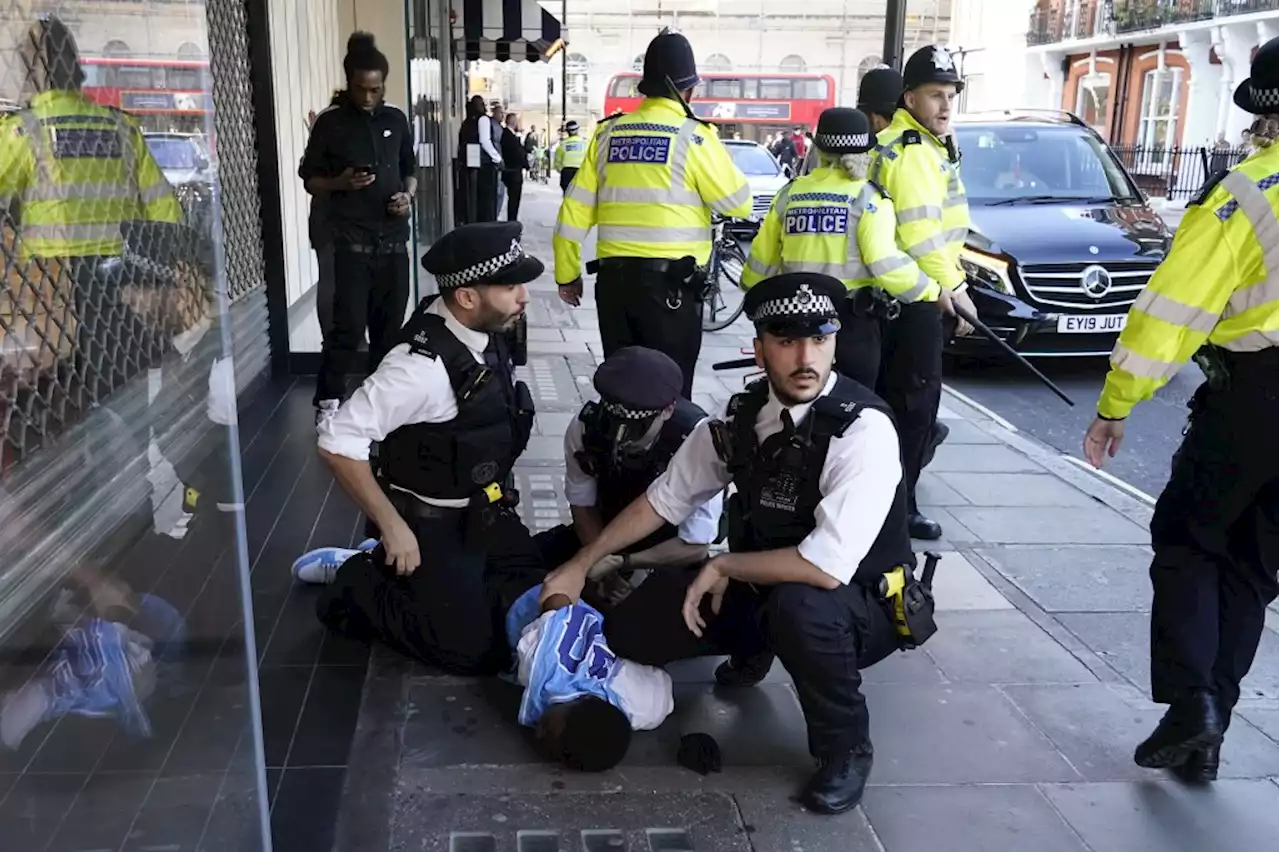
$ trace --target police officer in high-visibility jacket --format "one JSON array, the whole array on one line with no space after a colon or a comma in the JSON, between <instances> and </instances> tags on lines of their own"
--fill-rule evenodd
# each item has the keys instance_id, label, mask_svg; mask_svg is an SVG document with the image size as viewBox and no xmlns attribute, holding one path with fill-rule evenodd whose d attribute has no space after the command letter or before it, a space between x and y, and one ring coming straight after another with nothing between
<instances>
[{"instance_id":1,"label":"police officer in high-visibility jacket","mask_svg":"<svg viewBox=\"0 0 1280 852\"><path fill-rule=\"evenodd\" d=\"M919 513L914 490L921 470L945 435L934 427L941 394L941 362L944 337L943 314L954 314L953 302L973 313L958 257L969 230L969 212L958 168L959 157L949 127L952 104L963 85L949 54L941 44L924 47L909 58L903 70L903 92L891 124L880 132L870 177L893 197L897 218L897 242L940 287L935 298L902 305L898 316L885 327L881 392L895 413L900 434L904 472L909 498L911 537L930 540L941 537L941 525ZM966 334L973 330L962 320L956 320L956 333Z\"/></svg>"},{"instance_id":2,"label":"police officer in high-visibility jacket","mask_svg":"<svg viewBox=\"0 0 1280 852\"><path fill-rule=\"evenodd\" d=\"M813 142L819 154L815 171L790 183L778 193L752 244L750 255L742 275L742 287L749 288L764 278L788 272L817 272L842 280L850 295L840 305L841 326L837 335L836 369L870 389L875 390L881 357L881 325L893 307L892 298L902 303L935 302L939 288L895 242L895 209L885 190L866 178L874 139L868 118L858 110L836 106L821 113Z\"/></svg>"},{"instance_id":3,"label":"police officer in high-visibility jacket","mask_svg":"<svg viewBox=\"0 0 1280 852\"><path fill-rule=\"evenodd\" d=\"M566 191L583 163L586 156L587 142L579 134L579 123L572 120L565 124L566 136L557 148L555 155L555 168L559 173L562 192Z\"/></svg>"},{"instance_id":4,"label":"police officer in high-visibility jacket","mask_svg":"<svg viewBox=\"0 0 1280 852\"><path fill-rule=\"evenodd\" d=\"M1147 768L1170 768L1189 781L1216 779L1220 744L1263 633L1267 605L1277 597L1278 372L1280 233L1277 220L1280 147L1276 140L1279 41L1273 38L1257 51L1249 78L1235 91L1235 104L1260 117L1253 134L1258 151L1232 170L1218 174L1190 204L1167 257L1133 305L1115 349L1093 423L1084 440L1084 455L1098 468L1121 447L1125 419L1136 403L1148 399L1194 356L1206 376L1190 403L1190 425L1174 458L1171 478L1156 504L1151 524L1152 547L1151 678L1154 701L1170 706L1154 733L1136 748L1135 762Z\"/></svg>"},{"instance_id":5,"label":"police officer in high-visibility jacket","mask_svg":"<svg viewBox=\"0 0 1280 852\"><path fill-rule=\"evenodd\" d=\"M123 321L124 314L99 267L103 259L123 254L123 223L143 221L179 223L182 208L145 143L138 122L119 110L94 103L80 91L85 78L74 38L66 25L53 15L42 15L23 39L18 51L25 74L24 90L33 96L26 108L0 121L0 215L13 210L22 257L56 258L69 264L75 285L80 359L92 366L93 375L108 374L107 359L125 355L119 351L121 332L108 326ZM93 381L89 382L91 395L97 392Z\"/></svg>"},{"instance_id":6,"label":"police officer in high-visibility jacket","mask_svg":"<svg viewBox=\"0 0 1280 852\"><path fill-rule=\"evenodd\" d=\"M694 117L686 102L699 80L691 47L683 36L663 31L648 46L639 91L647 97L634 113L602 120L578 174L564 196L554 233L555 275L561 299L576 306L582 294L581 245L591 227L597 227L597 254L601 261L595 291L604 356L626 345L641 345L664 352L680 365L684 380L682 395L691 398L694 368L701 345L701 296L711 249L711 213L744 219L751 213L751 190L712 126Z\"/></svg>"}]
</instances>

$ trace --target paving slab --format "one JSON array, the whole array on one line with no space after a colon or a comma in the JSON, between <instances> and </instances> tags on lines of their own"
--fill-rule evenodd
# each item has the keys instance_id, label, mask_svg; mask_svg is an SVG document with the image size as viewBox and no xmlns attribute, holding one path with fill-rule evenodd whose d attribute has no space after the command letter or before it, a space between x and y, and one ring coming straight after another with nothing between
<instances>
[{"instance_id":1,"label":"paving slab","mask_svg":"<svg viewBox=\"0 0 1280 852\"><path fill-rule=\"evenodd\" d=\"M1014 606L984 577L973 566L963 554L953 551L943 551L933 582L933 590L937 612L977 610L995 610L1010 609Z\"/></svg>"},{"instance_id":2,"label":"paving slab","mask_svg":"<svg viewBox=\"0 0 1280 852\"><path fill-rule=\"evenodd\" d=\"M1003 445L961 445L948 442L939 447L928 469L934 473L957 472L1043 472L1043 468L1025 456Z\"/></svg>"},{"instance_id":3,"label":"paving slab","mask_svg":"<svg viewBox=\"0 0 1280 852\"><path fill-rule=\"evenodd\" d=\"M1148 574L1151 550L1141 545L1091 546L1045 546L1028 545L980 549L976 553L1047 612L1142 612L1150 609L1151 589Z\"/></svg>"},{"instance_id":4,"label":"paving slab","mask_svg":"<svg viewBox=\"0 0 1280 852\"><path fill-rule=\"evenodd\" d=\"M1104 684L1081 684L1069 686L1045 685L1006 686L1001 689L1088 781L1158 781L1165 777L1163 773L1138 767L1132 760L1133 749L1152 732L1162 716L1164 708L1146 701L1134 702L1122 692ZM1234 723L1228 731L1222 750L1219 778L1266 778L1277 774L1280 761L1276 743L1250 725Z\"/></svg>"},{"instance_id":5,"label":"paving slab","mask_svg":"<svg viewBox=\"0 0 1280 852\"><path fill-rule=\"evenodd\" d=\"M958 492L939 475L926 470L921 475L917 483L916 494L919 504L932 507L944 507L956 505L967 505L971 502Z\"/></svg>"},{"instance_id":6,"label":"paving slab","mask_svg":"<svg viewBox=\"0 0 1280 852\"><path fill-rule=\"evenodd\" d=\"M1143 544L1149 540L1148 531L1114 511L1103 506L1081 507L994 508L993 507L951 507L950 512L982 541L1000 544Z\"/></svg>"},{"instance_id":7,"label":"paving slab","mask_svg":"<svg viewBox=\"0 0 1280 852\"><path fill-rule=\"evenodd\" d=\"M1097 501L1047 472L1035 473L962 472L942 471L936 474L941 481L964 498L964 502L979 506L1094 506Z\"/></svg>"},{"instance_id":8,"label":"paving slab","mask_svg":"<svg viewBox=\"0 0 1280 852\"><path fill-rule=\"evenodd\" d=\"M1237 715L1241 716L1271 739L1280 742L1280 714L1274 706L1269 708L1250 708L1237 711Z\"/></svg>"},{"instance_id":9,"label":"paving slab","mask_svg":"<svg viewBox=\"0 0 1280 852\"><path fill-rule=\"evenodd\" d=\"M1034 786L984 785L980 786L916 787L871 787L864 796L863 807L871 824L886 852L918 852L935 849L951 852L1011 852L1015 850L1034 850L1038 852L1090 852Z\"/></svg>"},{"instance_id":10,"label":"paving slab","mask_svg":"<svg viewBox=\"0 0 1280 852\"><path fill-rule=\"evenodd\" d=\"M988 432L965 420L953 411L951 413L955 417L941 417L940 411L940 419L948 419L947 426L950 431L946 439L946 445L995 444L1000 443L998 439Z\"/></svg>"},{"instance_id":11,"label":"paving slab","mask_svg":"<svg viewBox=\"0 0 1280 852\"><path fill-rule=\"evenodd\" d=\"M1278 831L1276 787L1269 781L1227 780L1196 788L1172 782L1125 782L1048 785L1042 788L1047 798L1094 852L1216 852L1220 850L1274 850Z\"/></svg>"},{"instance_id":12,"label":"paving slab","mask_svg":"<svg viewBox=\"0 0 1280 852\"><path fill-rule=\"evenodd\" d=\"M958 506L945 507L932 505L920 502L921 513L937 522L942 528L942 538L933 541L913 539L914 550L918 553L925 550L943 551L954 550L964 546L981 543L980 537L959 520L951 510Z\"/></svg>"},{"instance_id":13,"label":"paving slab","mask_svg":"<svg viewBox=\"0 0 1280 852\"><path fill-rule=\"evenodd\" d=\"M884 850L861 808L836 816L812 814L795 802L770 793L739 793L734 796L754 852L880 852Z\"/></svg>"},{"instance_id":14,"label":"paving slab","mask_svg":"<svg viewBox=\"0 0 1280 852\"><path fill-rule=\"evenodd\" d=\"M1000 611L954 612L937 614L938 632L926 645L929 654L949 681L969 683L1076 683L1095 682L1096 678L1085 666L1026 616L1015 610Z\"/></svg>"},{"instance_id":15,"label":"paving slab","mask_svg":"<svg viewBox=\"0 0 1280 852\"><path fill-rule=\"evenodd\" d=\"M922 685L918 684L869 684L865 688L876 752L872 781L877 784L976 784L1079 780L1079 776L1045 737L1037 731L995 687L983 684Z\"/></svg>"},{"instance_id":16,"label":"paving slab","mask_svg":"<svg viewBox=\"0 0 1280 852\"><path fill-rule=\"evenodd\" d=\"M538 412L535 418L536 434L558 438L563 442L563 438L569 426L578 415L573 412Z\"/></svg>"}]
</instances>

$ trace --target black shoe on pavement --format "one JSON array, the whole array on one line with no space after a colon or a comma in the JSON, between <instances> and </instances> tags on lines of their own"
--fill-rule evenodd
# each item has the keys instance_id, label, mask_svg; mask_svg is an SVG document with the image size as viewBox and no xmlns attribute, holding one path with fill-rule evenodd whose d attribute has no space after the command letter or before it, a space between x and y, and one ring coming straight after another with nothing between
<instances>
[{"instance_id":1,"label":"black shoe on pavement","mask_svg":"<svg viewBox=\"0 0 1280 852\"><path fill-rule=\"evenodd\" d=\"M922 540L936 540L942 537L942 529L940 524L918 513L912 513L907 517L910 538Z\"/></svg>"},{"instance_id":2,"label":"black shoe on pavement","mask_svg":"<svg viewBox=\"0 0 1280 852\"><path fill-rule=\"evenodd\" d=\"M1190 784L1204 784L1217 780L1220 758L1220 745L1215 745L1193 751L1184 764L1173 767L1173 773L1181 780Z\"/></svg>"},{"instance_id":3,"label":"black shoe on pavement","mask_svg":"<svg viewBox=\"0 0 1280 852\"><path fill-rule=\"evenodd\" d=\"M819 767L807 784L801 796L801 803L810 811L826 814L840 814L860 804L873 763L872 751L869 745L841 755L819 759Z\"/></svg>"},{"instance_id":4,"label":"black shoe on pavement","mask_svg":"<svg viewBox=\"0 0 1280 852\"><path fill-rule=\"evenodd\" d=\"M928 466L933 459L937 449L946 440L949 435L950 431L949 427L941 421L935 420L929 439L922 456L920 466L922 470Z\"/></svg>"},{"instance_id":5,"label":"black shoe on pavement","mask_svg":"<svg viewBox=\"0 0 1280 852\"><path fill-rule=\"evenodd\" d=\"M1224 728L1220 712L1213 695L1203 689L1192 693L1184 699L1171 705L1153 733L1136 748L1134 759L1136 764L1145 768L1164 769L1184 765L1194 752L1219 746L1222 741Z\"/></svg>"},{"instance_id":6,"label":"black shoe on pavement","mask_svg":"<svg viewBox=\"0 0 1280 852\"><path fill-rule=\"evenodd\" d=\"M757 685L767 677L774 662L775 656L770 650L750 657L732 657L719 665L715 672L715 678L720 685L728 687L751 687Z\"/></svg>"}]
</instances>

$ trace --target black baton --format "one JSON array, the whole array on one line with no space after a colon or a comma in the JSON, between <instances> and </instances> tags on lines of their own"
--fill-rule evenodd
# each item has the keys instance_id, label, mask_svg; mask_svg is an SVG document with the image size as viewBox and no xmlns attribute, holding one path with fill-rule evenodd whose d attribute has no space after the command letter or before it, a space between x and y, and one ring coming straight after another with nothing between
<instances>
[{"instance_id":1,"label":"black baton","mask_svg":"<svg viewBox=\"0 0 1280 852\"><path fill-rule=\"evenodd\" d=\"M747 357L739 359L714 363L711 368L717 371L722 370L757 367L754 357Z\"/></svg>"},{"instance_id":2,"label":"black baton","mask_svg":"<svg viewBox=\"0 0 1280 852\"><path fill-rule=\"evenodd\" d=\"M956 315L966 321L982 334L1003 350L1005 354L1017 362L1030 372L1055 394L1070 406L1074 406L1074 402L1052 381L1022 355L1015 350L987 326L964 308L959 305L954 305Z\"/></svg>"}]
</instances>

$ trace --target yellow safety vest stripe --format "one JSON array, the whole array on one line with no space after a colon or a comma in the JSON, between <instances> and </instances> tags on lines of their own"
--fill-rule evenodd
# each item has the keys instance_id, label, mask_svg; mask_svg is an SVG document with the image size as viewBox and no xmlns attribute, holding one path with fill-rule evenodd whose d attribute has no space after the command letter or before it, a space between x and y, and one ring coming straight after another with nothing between
<instances>
[{"instance_id":1,"label":"yellow safety vest stripe","mask_svg":"<svg viewBox=\"0 0 1280 852\"><path fill-rule=\"evenodd\" d=\"M712 129L687 117L674 101L651 97L635 112L604 123L587 147L584 160L560 207L553 239L557 282L568 283L581 275L581 244L592 227L597 228L597 257L677 258L691 255L700 263L706 263L710 254L710 211L731 217L747 217L751 210L751 188Z\"/></svg>"},{"instance_id":2,"label":"yellow safety vest stripe","mask_svg":"<svg viewBox=\"0 0 1280 852\"><path fill-rule=\"evenodd\" d=\"M1275 144L1255 154L1230 172L1201 204L1191 206L1178 230L1170 252L1130 310L1127 323L1111 356L1112 365L1099 400L1098 413L1109 418L1126 418L1136 404L1147 399L1172 378L1205 342L1233 351L1248 352L1276 346L1280 333L1280 226L1277 219L1280 161Z\"/></svg>"},{"instance_id":3,"label":"yellow safety vest stripe","mask_svg":"<svg viewBox=\"0 0 1280 852\"><path fill-rule=\"evenodd\" d=\"M959 265L959 253L969 232L970 219L966 195L957 165L951 162L943 145L904 109L898 109L890 126L878 134L870 178L886 188L897 210L897 244L916 260L926 275L948 289L956 289L964 283L965 277ZM919 134L921 142L905 145L905 135L909 130Z\"/></svg>"},{"instance_id":4,"label":"yellow safety vest stripe","mask_svg":"<svg viewBox=\"0 0 1280 852\"><path fill-rule=\"evenodd\" d=\"M785 186L775 198L754 241L741 282L746 289L773 274L796 272L828 274L841 280L849 290L877 285L901 300L937 299L937 284L922 273L915 261L896 246L894 206L866 180L853 180L836 170L825 166ZM786 233L784 225L792 215L807 216L805 211L826 214L847 208L843 231L827 233L809 232Z\"/></svg>"}]
</instances>

